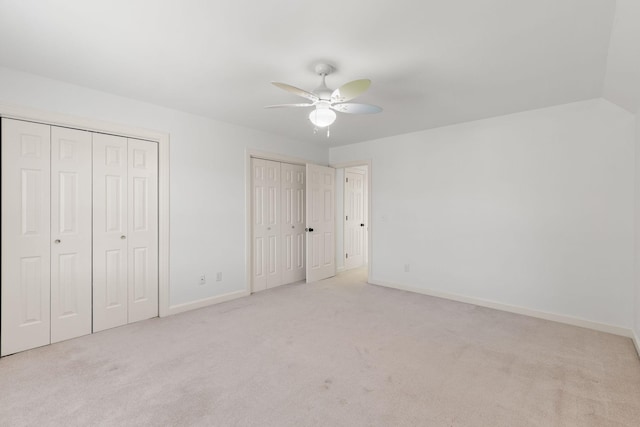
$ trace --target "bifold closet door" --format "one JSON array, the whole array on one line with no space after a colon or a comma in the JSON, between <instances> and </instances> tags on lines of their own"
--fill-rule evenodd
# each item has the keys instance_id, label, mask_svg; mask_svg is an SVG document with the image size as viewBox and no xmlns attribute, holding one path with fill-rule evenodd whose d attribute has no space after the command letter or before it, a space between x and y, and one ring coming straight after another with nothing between
<instances>
[{"instance_id":1,"label":"bifold closet door","mask_svg":"<svg viewBox=\"0 0 640 427\"><path fill-rule=\"evenodd\" d=\"M92 133L84 131L57 127L51 127L51 312L51 342L53 343L91 333L92 317L91 303L92 281L92 185Z\"/></svg>"},{"instance_id":2,"label":"bifold closet door","mask_svg":"<svg viewBox=\"0 0 640 427\"><path fill-rule=\"evenodd\" d=\"M127 138L103 134L94 134L93 139L93 284L93 328L94 332L126 324L128 316L127 299L128 301L127 270L128 259L127 248L127 220L128 187Z\"/></svg>"},{"instance_id":3,"label":"bifold closet door","mask_svg":"<svg viewBox=\"0 0 640 427\"><path fill-rule=\"evenodd\" d=\"M305 280L305 166L281 163L282 220L282 245L283 261L282 272L284 284Z\"/></svg>"},{"instance_id":4,"label":"bifold closet door","mask_svg":"<svg viewBox=\"0 0 640 427\"><path fill-rule=\"evenodd\" d=\"M2 132L2 278L1 301L1 356L48 344L50 340L50 188L50 126L2 118L1 122Z\"/></svg>"},{"instance_id":5,"label":"bifold closet door","mask_svg":"<svg viewBox=\"0 0 640 427\"><path fill-rule=\"evenodd\" d=\"M128 231L127 235L128 249L128 323L158 316L158 168L158 159L157 144L152 142L132 139L128 139Z\"/></svg>"},{"instance_id":6,"label":"bifold closet door","mask_svg":"<svg viewBox=\"0 0 640 427\"><path fill-rule=\"evenodd\" d=\"M151 142L101 134L94 134L93 155L93 240L93 332L98 331L157 316L158 312L158 250L157 145Z\"/></svg>"},{"instance_id":7,"label":"bifold closet door","mask_svg":"<svg viewBox=\"0 0 640 427\"><path fill-rule=\"evenodd\" d=\"M0 354L5 355L91 333L97 331L148 318L158 316L158 165L157 143L3 118L2 123L2 269Z\"/></svg>"},{"instance_id":8,"label":"bifold closet door","mask_svg":"<svg viewBox=\"0 0 640 427\"><path fill-rule=\"evenodd\" d=\"M252 189L252 201L253 209L252 222L253 270L252 291L255 292L282 284L280 218L280 162L257 159L251 159L253 184Z\"/></svg>"}]
</instances>

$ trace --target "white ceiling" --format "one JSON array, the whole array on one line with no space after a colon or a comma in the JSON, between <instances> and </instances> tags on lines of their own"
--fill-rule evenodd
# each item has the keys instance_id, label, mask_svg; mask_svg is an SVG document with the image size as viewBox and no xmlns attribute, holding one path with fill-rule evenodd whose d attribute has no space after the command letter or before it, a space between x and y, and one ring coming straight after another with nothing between
<instances>
[{"instance_id":1,"label":"white ceiling","mask_svg":"<svg viewBox=\"0 0 640 427\"><path fill-rule=\"evenodd\" d=\"M121 0L97 1L76 0L36 1L0 0L0 65L269 132L328 145L341 145L488 117L602 96L607 53L615 7L613 0L326 0L322 1L284 0ZM369 78L373 81L369 91L355 101L380 105L385 112L370 116L339 114L328 141L323 134L315 135L303 109L263 109L263 105L304 101L269 84L277 80L311 91L320 81L312 70L318 60L330 61L338 70L326 79L332 89L354 79Z\"/></svg>"}]
</instances>

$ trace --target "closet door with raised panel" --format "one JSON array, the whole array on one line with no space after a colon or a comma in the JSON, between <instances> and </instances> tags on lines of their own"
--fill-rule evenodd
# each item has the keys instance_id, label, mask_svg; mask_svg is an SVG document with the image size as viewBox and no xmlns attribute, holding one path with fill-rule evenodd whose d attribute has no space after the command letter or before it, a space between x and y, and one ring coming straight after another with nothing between
<instances>
[{"instance_id":1,"label":"closet door with raised panel","mask_svg":"<svg viewBox=\"0 0 640 427\"><path fill-rule=\"evenodd\" d=\"M2 214L1 229L2 235L1 328L0 351L2 356L48 344L50 340L50 163L50 126L2 118L1 122L2 132Z\"/></svg>"},{"instance_id":2,"label":"closet door with raised panel","mask_svg":"<svg viewBox=\"0 0 640 427\"><path fill-rule=\"evenodd\" d=\"M158 316L158 203L157 192L158 186L157 169L158 159L156 143L140 140L128 139L128 231L127 235L128 249L128 323Z\"/></svg>"},{"instance_id":3,"label":"closet door with raised panel","mask_svg":"<svg viewBox=\"0 0 640 427\"><path fill-rule=\"evenodd\" d=\"M304 211L305 203L304 195L305 187L305 166L281 163L282 214L282 243L283 263L282 268L283 284L304 280L305 276L305 215Z\"/></svg>"},{"instance_id":4,"label":"closet door with raised panel","mask_svg":"<svg viewBox=\"0 0 640 427\"><path fill-rule=\"evenodd\" d=\"M94 332L126 324L128 317L128 270L128 254L127 250L128 216L127 208L128 200L128 159L127 138L102 134L93 134L93 313L93 328Z\"/></svg>"},{"instance_id":5,"label":"closet door with raised panel","mask_svg":"<svg viewBox=\"0 0 640 427\"><path fill-rule=\"evenodd\" d=\"M85 131L56 127L51 127L51 239L53 243L51 247L51 339L52 343L91 333L92 315L92 271L92 185L92 134Z\"/></svg>"},{"instance_id":6,"label":"closet door with raised panel","mask_svg":"<svg viewBox=\"0 0 640 427\"><path fill-rule=\"evenodd\" d=\"M281 258L280 213L280 162L258 159L251 159L253 184L252 189L252 201L253 215L252 222L253 268L252 291L256 292L282 284Z\"/></svg>"},{"instance_id":7,"label":"closet door with raised panel","mask_svg":"<svg viewBox=\"0 0 640 427\"><path fill-rule=\"evenodd\" d=\"M306 164L306 224L308 228L306 260L306 279L308 283L335 276L336 272L335 259L335 168Z\"/></svg>"}]
</instances>

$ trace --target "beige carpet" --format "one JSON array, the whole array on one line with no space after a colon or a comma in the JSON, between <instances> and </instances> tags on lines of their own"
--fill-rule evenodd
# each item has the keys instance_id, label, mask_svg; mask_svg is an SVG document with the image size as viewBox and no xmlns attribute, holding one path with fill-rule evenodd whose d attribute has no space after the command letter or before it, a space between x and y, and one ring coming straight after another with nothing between
<instances>
[{"instance_id":1,"label":"beige carpet","mask_svg":"<svg viewBox=\"0 0 640 427\"><path fill-rule=\"evenodd\" d=\"M310 285L289 285L227 303L163 319L154 319L10 356L0 360L0 426L91 425L322 426L640 426L640 364L630 339L454 302L365 284L363 273L356 271Z\"/></svg>"}]
</instances>

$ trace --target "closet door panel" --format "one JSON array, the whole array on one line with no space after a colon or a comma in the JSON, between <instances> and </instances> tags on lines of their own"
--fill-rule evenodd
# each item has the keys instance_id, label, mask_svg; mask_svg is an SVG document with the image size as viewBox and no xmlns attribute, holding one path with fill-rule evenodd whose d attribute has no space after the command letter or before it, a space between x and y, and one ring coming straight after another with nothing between
<instances>
[{"instance_id":1,"label":"closet door panel","mask_svg":"<svg viewBox=\"0 0 640 427\"><path fill-rule=\"evenodd\" d=\"M266 191L265 183L266 167L266 161L259 159L251 159L252 195L252 263L252 293L266 289L267 285L266 263L267 261L267 248L265 235L266 231L265 205Z\"/></svg>"},{"instance_id":2,"label":"closet door panel","mask_svg":"<svg viewBox=\"0 0 640 427\"><path fill-rule=\"evenodd\" d=\"M305 279L305 215L304 211L305 201L304 197L305 181L305 166L281 163L282 211L282 254L283 262L282 266L283 284L295 282Z\"/></svg>"},{"instance_id":3,"label":"closet door panel","mask_svg":"<svg viewBox=\"0 0 640 427\"><path fill-rule=\"evenodd\" d=\"M93 328L94 332L126 324L128 316L128 244L127 240L128 226L128 187L127 183L128 167L127 138L101 134L93 134Z\"/></svg>"},{"instance_id":4,"label":"closet door panel","mask_svg":"<svg viewBox=\"0 0 640 427\"><path fill-rule=\"evenodd\" d=\"M267 288L278 286L282 284L282 267L281 244L281 227L280 172L281 163L273 161L265 161L265 172L263 184L265 189L265 196L263 205L266 230L263 228L264 235L266 239L266 262Z\"/></svg>"},{"instance_id":5,"label":"closet door panel","mask_svg":"<svg viewBox=\"0 0 640 427\"><path fill-rule=\"evenodd\" d=\"M2 119L2 255L1 324L0 354L5 355L48 344L50 340L50 154L50 126L8 119Z\"/></svg>"},{"instance_id":6,"label":"closet door panel","mask_svg":"<svg viewBox=\"0 0 640 427\"><path fill-rule=\"evenodd\" d=\"M91 193L92 167L92 136L90 132L58 127L51 127L51 239L53 243L51 247L51 343L91 333L92 312L91 308L92 276L91 266L92 260L92 198Z\"/></svg>"},{"instance_id":7,"label":"closet door panel","mask_svg":"<svg viewBox=\"0 0 640 427\"><path fill-rule=\"evenodd\" d=\"M129 139L128 144L128 261L128 319L129 323L158 316L158 208L157 189L158 185L157 172L158 157L156 143L141 140Z\"/></svg>"},{"instance_id":8,"label":"closet door panel","mask_svg":"<svg viewBox=\"0 0 640 427\"><path fill-rule=\"evenodd\" d=\"M252 224L253 266L252 291L255 292L282 284L282 269L280 225L281 221L280 190L280 163L261 159L252 159L252 197L253 211Z\"/></svg>"}]
</instances>

